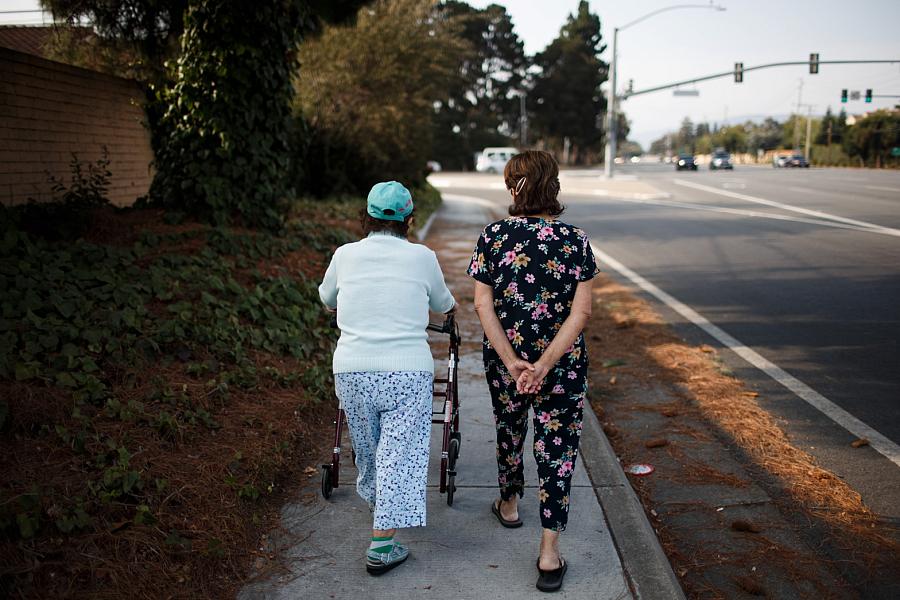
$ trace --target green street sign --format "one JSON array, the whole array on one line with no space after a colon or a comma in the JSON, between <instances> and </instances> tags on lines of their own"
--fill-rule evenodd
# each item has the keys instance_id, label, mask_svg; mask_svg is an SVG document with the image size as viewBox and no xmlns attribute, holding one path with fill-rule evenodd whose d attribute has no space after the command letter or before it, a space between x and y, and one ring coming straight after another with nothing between
<instances>
[{"instance_id":1,"label":"green street sign","mask_svg":"<svg viewBox=\"0 0 900 600\"><path fill-rule=\"evenodd\" d=\"M900 147L892 147L891 152L891 156L894 157L900 157Z\"/></svg>"}]
</instances>

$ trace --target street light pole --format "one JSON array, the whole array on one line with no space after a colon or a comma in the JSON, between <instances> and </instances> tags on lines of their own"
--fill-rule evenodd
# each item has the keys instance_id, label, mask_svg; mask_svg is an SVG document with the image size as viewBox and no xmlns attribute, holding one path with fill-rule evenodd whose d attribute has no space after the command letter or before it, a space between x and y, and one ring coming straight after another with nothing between
<instances>
[{"instance_id":1,"label":"street light pole","mask_svg":"<svg viewBox=\"0 0 900 600\"><path fill-rule=\"evenodd\" d=\"M616 75L617 61L617 40L619 28L615 28L613 33L612 56L610 78L610 90L607 109L606 130L606 142L604 160L604 173L607 178L612 178L612 166L615 158L616 150L616 107L617 95L616 91L617 79Z\"/></svg>"},{"instance_id":2,"label":"street light pole","mask_svg":"<svg viewBox=\"0 0 900 600\"><path fill-rule=\"evenodd\" d=\"M604 173L607 178L612 177L612 169L616 151L616 130L617 120L616 113L618 96L616 91L617 79L617 42L618 32L663 12L680 9L697 8L725 11L725 7L712 4L712 0L707 4L682 4L665 7L646 14L620 27L615 28L613 34L612 56L610 68L610 87L606 123L606 143L604 159Z\"/></svg>"}]
</instances>

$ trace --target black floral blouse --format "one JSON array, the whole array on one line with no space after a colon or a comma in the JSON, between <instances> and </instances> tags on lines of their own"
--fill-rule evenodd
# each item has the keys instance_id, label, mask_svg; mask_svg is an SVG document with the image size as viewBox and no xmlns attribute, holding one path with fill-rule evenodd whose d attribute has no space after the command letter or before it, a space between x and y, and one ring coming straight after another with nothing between
<instances>
[{"instance_id":1,"label":"black floral blouse","mask_svg":"<svg viewBox=\"0 0 900 600\"><path fill-rule=\"evenodd\" d=\"M599 272L586 234L581 230L563 222L535 217L512 217L487 225L479 238L467 273L475 279L493 287L495 311L514 349L523 359L533 362L539 358L569 315L578 282L590 280ZM588 360L583 335L579 336L547 376L541 393L583 393L586 385ZM485 336L483 353L489 384L497 386L492 377L505 381L510 376Z\"/></svg>"}]
</instances>

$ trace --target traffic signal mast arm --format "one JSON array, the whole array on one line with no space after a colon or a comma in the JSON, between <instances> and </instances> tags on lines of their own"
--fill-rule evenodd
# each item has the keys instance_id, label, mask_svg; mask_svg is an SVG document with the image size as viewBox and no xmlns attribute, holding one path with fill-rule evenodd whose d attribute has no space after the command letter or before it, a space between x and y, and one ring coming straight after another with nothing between
<instances>
[{"instance_id":1,"label":"traffic signal mast arm","mask_svg":"<svg viewBox=\"0 0 900 600\"><path fill-rule=\"evenodd\" d=\"M626 90L620 97L625 100L630 97L654 92L700 82L726 77L734 77L737 71L733 69L725 72L699 77L682 81L630 92ZM772 63L748 67L744 67L741 62L741 74L752 71L776 67L788 66L811 65L809 60L802 61L793 61ZM834 60L824 61L820 60L816 61L818 65L837 64L889 64L900 63L900 59L892 60Z\"/></svg>"}]
</instances>

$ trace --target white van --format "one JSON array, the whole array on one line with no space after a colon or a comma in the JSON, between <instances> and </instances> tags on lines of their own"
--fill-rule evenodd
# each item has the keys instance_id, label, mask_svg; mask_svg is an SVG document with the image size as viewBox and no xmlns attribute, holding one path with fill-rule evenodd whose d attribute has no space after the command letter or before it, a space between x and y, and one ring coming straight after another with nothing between
<instances>
[{"instance_id":1,"label":"white van","mask_svg":"<svg viewBox=\"0 0 900 600\"><path fill-rule=\"evenodd\" d=\"M476 164L476 171L487 173L502 173L505 166L512 156L519 153L518 149L511 147L486 147L478 157Z\"/></svg>"}]
</instances>

